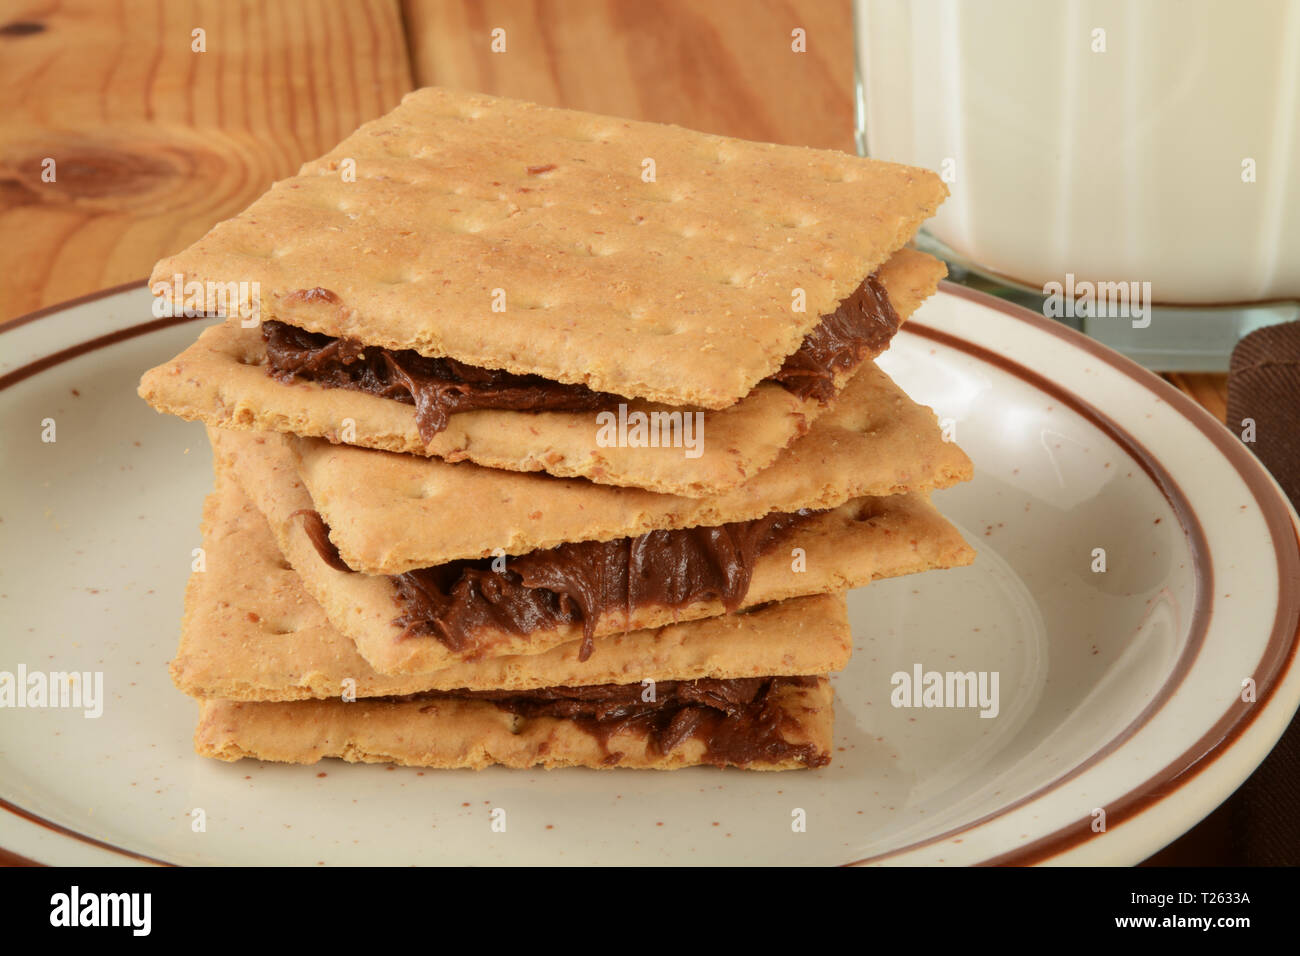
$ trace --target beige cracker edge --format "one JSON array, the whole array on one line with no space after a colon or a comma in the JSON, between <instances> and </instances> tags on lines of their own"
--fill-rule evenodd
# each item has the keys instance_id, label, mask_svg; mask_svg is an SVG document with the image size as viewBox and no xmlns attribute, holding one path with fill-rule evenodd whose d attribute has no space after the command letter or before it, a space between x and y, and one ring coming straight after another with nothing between
<instances>
[{"instance_id":1,"label":"beige cracker edge","mask_svg":"<svg viewBox=\"0 0 1300 956\"><path fill-rule=\"evenodd\" d=\"M578 661L580 642L569 642L541 654L500 657L454 665L431 673L396 678L375 672L358 653L353 641L338 632L285 561L264 518L225 471L218 469L215 488L205 501L202 535L207 567L191 575L187 588L181 642L169 669L178 688L192 697L276 701L318 698L397 696L432 690L509 690L608 683L824 674L844 668L853 645L842 592L775 603L751 612L602 637L590 661Z\"/></svg>"},{"instance_id":2,"label":"beige cracker edge","mask_svg":"<svg viewBox=\"0 0 1300 956\"><path fill-rule=\"evenodd\" d=\"M150 286L166 292L174 278L203 286L205 311L219 308L216 287L243 281L247 300L257 288L261 316L387 348L404 348L677 406L728 407L773 373L817 322L908 240L948 194L945 185L930 171L825 151L728 139L671 127L550 109L516 101L431 89L411 93L395 111L359 129L329 154L276 185L242 214L217 226L187 250L156 265ZM642 160L658 156L658 181L642 182ZM355 164L356 181L343 178L345 159ZM493 311L505 293L505 311ZM806 311L794 311L799 293Z\"/></svg>"},{"instance_id":3,"label":"beige cracker edge","mask_svg":"<svg viewBox=\"0 0 1300 956\"><path fill-rule=\"evenodd\" d=\"M314 507L311 499L295 475L292 461L269 435L260 448L255 438L243 451L231 453L228 446L235 433L213 432L214 452L221 467L229 467L246 494L264 514L282 552L336 629L355 641L358 652L378 672L395 676L440 670L472 655L477 658L539 653L581 637L581 625L574 624L521 636L501 630L476 634L473 648L455 652L433 637L405 636L397 622L396 586L388 576L337 571L321 559L296 513ZM921 493L851 501L828 513L812 517L755 562L751 583L741 607L866 585L874 579L966 564L973 560L973 552ZM702 601L678 608L646 607L635 609L630 616L607 614L595 624L596 637L724 614L725 608L720 601ZM792 548L803 548L802 570L797 572Z\"/></svg>"},{"instance_id":4,"label":"beige cracker edge","mask_svg":"<svg viewBox=\"0 0 1300 956\"><path fill-rule=\"evenodd\" d=\"M942 488L971 478L971 461L954 442L946 441L934 412L911 401L874 363L867 363L849 383L837 404L779 456L775 463L729 493L708 498L688 498L498 470L329 444L321 440L260 436L268 444L287 444L298 457L298 469L346 564L369 573L397 573L458 559L489 557L498 550L519 554L576 540L609 540L660 529L716 525L805 508L833 508L852 498ZM221 432L220 439L229 448L247 447L251 433ZM447 515L473 514L474 521L445 521Z\"/></svg>"},{"instance_id":5,"label":"beige cracker edge","mask_svg":"<svg viewBox=\"0 0 1300 956\"><path fill-rule=\"evenodd\" d=\"M728 409L704 411L695 434L700 443L698 456L684 448L601 447L594 412L524 412L490 409L451 415L448 427L426 444L420 435L413 406L360 392L299 382L284 384L265 374L265 349L259 329L244 329L223 323L207 328L186 351L143 375L138 394L161 412L225 428L283 432L386 451L434 456L450 461L470 460L485 467L518 471L544 471L556 477L584 477L594 482L691 497L708 497L731 490L766 467L829 408L812 399L802 400L774 382L760 383L749 395ZM900 318L906 320L935 289L947 270L938 259L905 248L890 258L878 273ZM628 412L689 414L693 412L632 400ZM836 379L840 390L859 367Z\"/></svg>"},{"instance_id":6,"label":"beige cracker edge","mask_svg":"<svg viewBox=\"0 0 1300 956\"><path fill-rule=\"evenodd\" d=\"M611 738L608 752L596 737L572 721L548 717L524 718L505 712L488 702L449 699L428 702L328 701L311 700L282 703L244 703L228 701L201 701L194 745L200 755L228 761L246 758L307 765L332 756L351 762L386 763L412 767L481 769L495 764L514 768L541 767L635 768L668 770L703 764L704 742L691 737L666 756L653 751L646 736L634 730ZM830 756L833 745L833 694L828 680L822 676L812 687L779 687L772 699L785 716L784 738L793 745L811 744L819 754ZM750 770L803 769L798 760L758 761L745 765Z\"/></svg>"}]
</instances>

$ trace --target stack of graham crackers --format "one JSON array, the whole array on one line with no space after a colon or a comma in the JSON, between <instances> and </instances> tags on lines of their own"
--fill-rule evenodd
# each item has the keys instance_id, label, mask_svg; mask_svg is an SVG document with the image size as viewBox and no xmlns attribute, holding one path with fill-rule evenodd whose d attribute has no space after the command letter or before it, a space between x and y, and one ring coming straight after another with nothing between
<instances>
[{"instance_id":1,"label":"stack of graham crackers","mask_svg":"<svg viewBox=\"0 0 1300 956\"><path fill-rule=\"evenodd\" d=\"M309 763L327 757L431 767L558 766L677 768L701 763L773 770L826 765L833 749L831 673L845 667L852 647L843 592L873 580L969 563L973 551L931 505L928 492L970 478L970 461L872 361L945 274L941 263L904 246L947 193L933 173L832 152L761 144L476 95L422 89L154 271L152 283L176 305L227 315L177 358L145 374L139 393L159 410L208 424L217 475L202 521L205 570L192 574L173 679L201 705L195 748L205 756Z\"/></svg>"}]
</instances>

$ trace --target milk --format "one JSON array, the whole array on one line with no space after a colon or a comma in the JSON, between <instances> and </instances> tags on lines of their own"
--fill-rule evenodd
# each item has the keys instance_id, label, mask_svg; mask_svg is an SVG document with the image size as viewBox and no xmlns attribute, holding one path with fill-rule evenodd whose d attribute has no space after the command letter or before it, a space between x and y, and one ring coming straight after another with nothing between
<instances>
[{"instance_id":1,"label":"milk","mask_svg":"<svg viewBox=\"0 0 1300 956\"><path fill-rule=\"evenodd\" d=\"M951 196L926 229L957 254L995 273L1037 288L1070 274L1078 281L1148 281L1156 303L1224 303L1300 297L1300 0L910 0L854 0L866 148L870 156L931 168L948 178Z\"/></svg>"}]
</instances>

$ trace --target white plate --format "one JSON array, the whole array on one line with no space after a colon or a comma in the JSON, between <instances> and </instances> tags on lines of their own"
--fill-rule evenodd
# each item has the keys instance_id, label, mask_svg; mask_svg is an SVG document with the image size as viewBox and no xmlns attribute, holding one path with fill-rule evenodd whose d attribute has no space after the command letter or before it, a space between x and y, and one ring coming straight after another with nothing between
<instances>
[{"instance_id":1,"label":"white plate","mask_svg":"<svg viewBox=\"0 0 1300 956\"><path fill-rule=\"evenodd\" d=\"M857 653L836 681L838 750L825 771L771 774L695 769L671 773L571 771L422 771L330 762L314 767L204 761L191 752L195 706L172 687L165 666L174 649L202 500L210 484L210 455L200 426L157 415L134 395L140 372L180 351L199 331L195 323L152 322L145 289L118 291L0 327L0 630L5 635L0 670L103 672L106 703L99 719L72 709L0 709L0 844L7 854L50 863L152 861L180 863L812 863L1139 862L1195 824L1246 778L1278 738L1300 701L1300 675L1291 667L1300 616L1295 516L1270 478L1236 439L1176 390L1088 340L990 298L947 285L902 332L881 364L915 397L955 423L957 439L976 462L977 479L937 499L980 552L974 567L879 583L850 595ZM983 719L972 709L895 709L890 676L919 664L926 670L998 672L1000 713ZM491 809L506 809L506 833L491 830ZM55 443L42 442L43 419L55 420ZM1107 571L1093 572L1095 548L1106 549ZM1241 701L1245 679L1254 680L1255 703ZM191 825L196 807L205 811L205 830ZM794 832L797 809L806 817L806 832Z\"/></svg>"}]
</instances>

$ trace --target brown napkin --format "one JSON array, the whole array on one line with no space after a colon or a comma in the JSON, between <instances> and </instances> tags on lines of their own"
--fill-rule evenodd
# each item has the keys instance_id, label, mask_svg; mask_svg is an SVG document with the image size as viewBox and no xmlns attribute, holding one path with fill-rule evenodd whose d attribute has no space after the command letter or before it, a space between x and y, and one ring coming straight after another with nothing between
<instances>
[{"instance_id":1,"label":"brown napkin","mask_svg":"<svg viewBox=\"0 0 1300 956\"><path fill-rule=\"evenodd\" d=\"M1273 475L1296 506L1300 509L1300 322L1290 322L1257 330L1243 338L1233 352L1229 372L1227 423L1229 429L1241 436L1243 419L1254 419L1257 439L1248 445Z\"/></svg>"},{"instance_id":2,"label":"brown napkin","mask_svg":"<svg viewBox=\"0 0 1300 956\"><path fill-rule=\"evenodd\" d=\"M1157 865L1300 865L1300 718L1296 719L1256 772L1208 819L1147 862ZM1293 503L1300 509L1300 321L1259 329L1242 339L1232 354L1228 383L1227 427L1240 437L1244 431L1243 419L1254 420L1256 441L1247 444L1287 493Z\"/></svg>"},{"instance_id":3,"label":"brown napkin","mask_svg":"<svg viewBox=\"0 0 1300 956\"><path fill-rule=\"evenodd\" d=\"M1255 442L1246 444L1267 467L1296 507L1300 509L1300 321L1259 329L1242 339L1232 354L1228 384L1227 426L1240 436L1243 418L1255 420ZM1300 865L1300 720L1295 720L1261 766L1226 804L1233 859L1226 862L1241 865Z\"/></svg>"}]
</instances>

